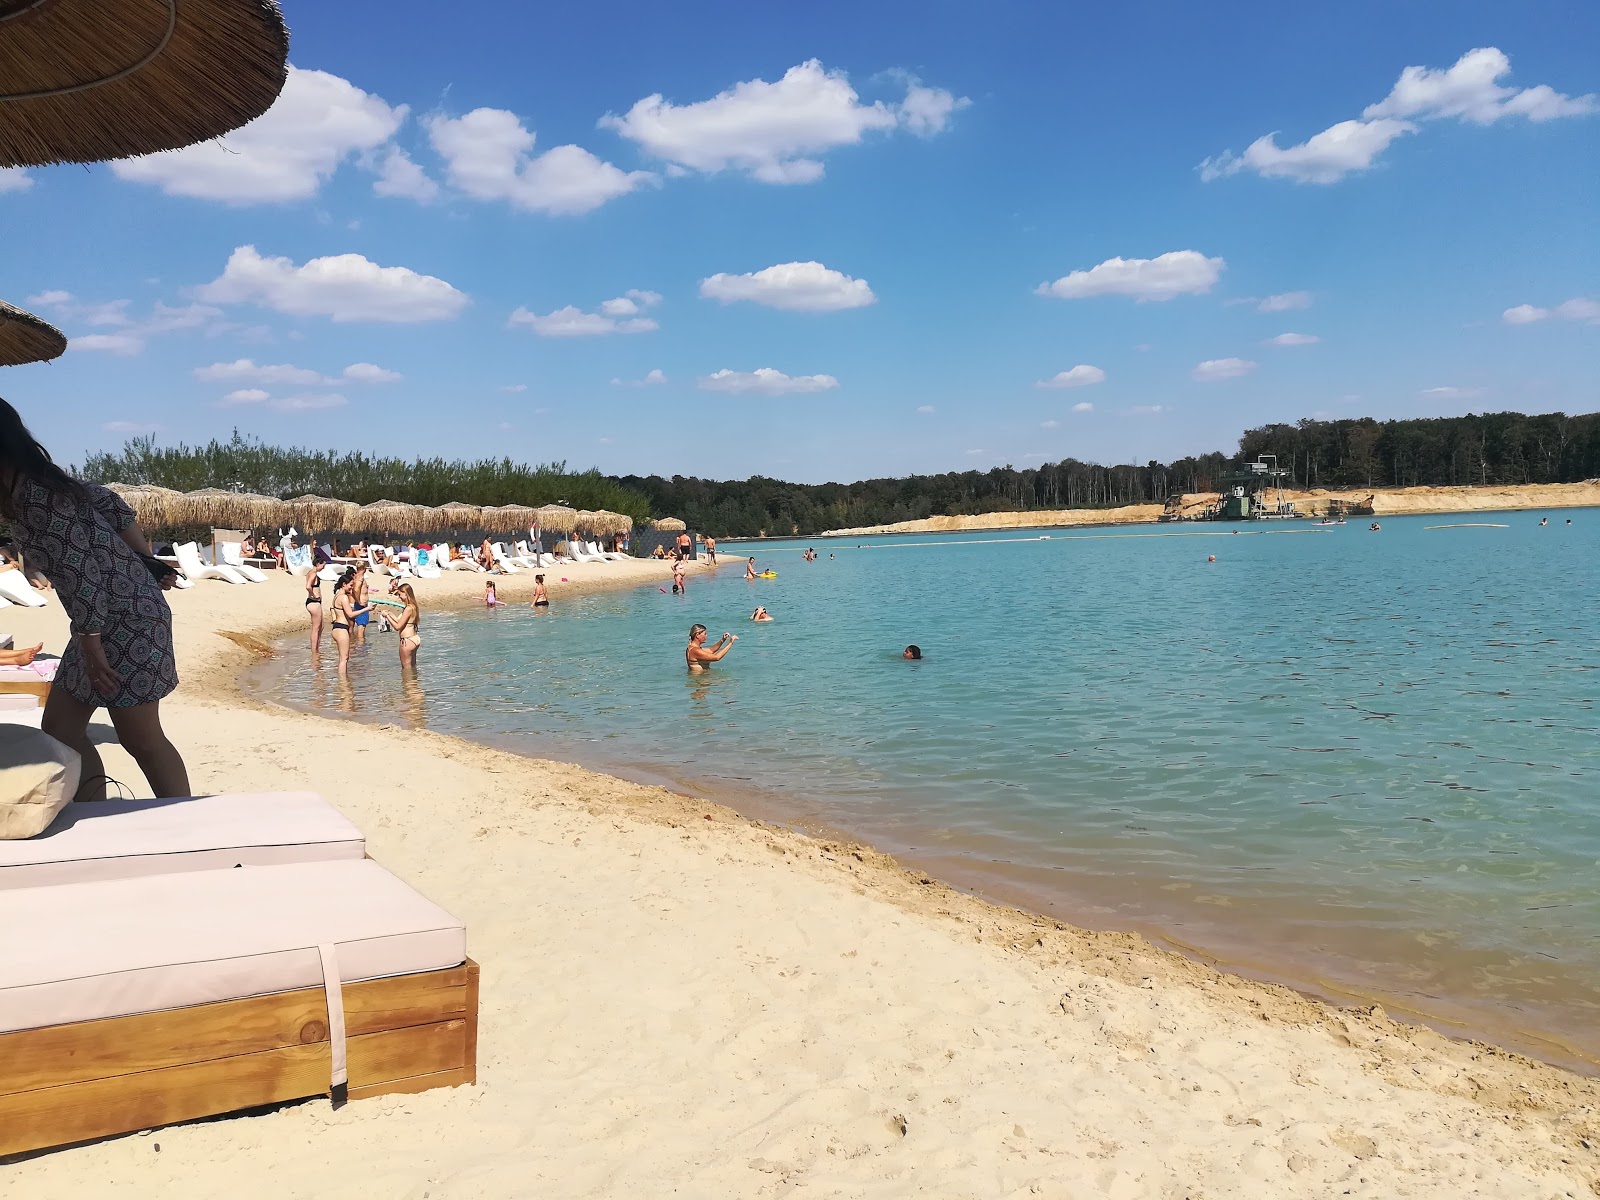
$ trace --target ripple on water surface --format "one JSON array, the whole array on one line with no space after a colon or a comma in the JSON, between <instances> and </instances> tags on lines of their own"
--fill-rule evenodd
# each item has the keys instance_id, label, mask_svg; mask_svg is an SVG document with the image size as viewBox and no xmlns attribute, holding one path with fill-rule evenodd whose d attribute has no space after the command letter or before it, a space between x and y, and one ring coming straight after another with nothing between
<instances>
[{"instance_id":1,"label":"ripple on water surface","mask_svg":"<svg viewBox=\"0 0 1600 1200\"><path fill-rule=\"evenodd\" d=\"M1297 982L1381 995L1421 1013L1503 1037L1548 1037L1600 1060L1600 931L1597 697L1600 693L1600 510L1576 510L1574 526L1537 527L1539 512L1475 517L1507 528L1425 529L1441 518L1385 518L1382 528L1156 528L822 543L819 562L803 563L796 544L752 546L778 579L694 578L685 598L651 589L557 601L554 608L429 615L419 680L402 682L382 636L355 663L349 688L305 666L298 647L271 686L287 702L392 718L600 767L623 768L723 793L754 793L928 863L990 895L1074 917L1150 929ZM742 637L724 665L691 677L681 650L692 620ZM909 641L925 647L921 663L898 657ZM772 624L748 621L756 603L773 610Z\"/></svg>"}]
</instances>

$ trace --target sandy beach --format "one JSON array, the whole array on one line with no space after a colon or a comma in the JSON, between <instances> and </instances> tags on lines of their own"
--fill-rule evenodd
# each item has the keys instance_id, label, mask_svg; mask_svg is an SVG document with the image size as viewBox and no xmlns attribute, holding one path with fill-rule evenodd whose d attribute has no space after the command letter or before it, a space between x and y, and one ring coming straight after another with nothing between
<instances>
[{"instance_id":1,"label":"sandy beach","mask_svg":"<svg viewBox=\"0 0 1600 1200\"><path fill-rule=\"evenodd\" d=\"M1600 479L1581 483L1504 486L1456 486L1440 487L1284 490L1283 499L1295 502L1302 512L1322 512L1329 500L1371 504L1377 516L1414 514L1499 511L1600 506ZM1146 504L1102 509L1037 510L934 517L885 525L833 530L817 536L858 536L1092 525L1154 523L1163 513L1164 505ZM1187 517L1197 517L1218 502L1218 493L1186 493L1181 512Z\"/></svg>"},{"instance_id":2,"label":"sandy beach","mask_svg":"<svg viewBox=\"0 0 1600 1200\"><path fill-rule=\"evenodd\" d=\"M850 1196L1191 1198L1306 1197L1570 1198L1600 1196L1600 1081L1392 1021L1379 1009L1338 1010L1287 990L1221 973L1125 934L1087 932L973 899L864 846L801 836L671 792L395 726L343 723L258 703L235 682L283 632L304 629L300 582L279 574L263 585L202 584L171 594L182 688L163 708L198 791L321 790L364 829L372 855L468 923L470 952L484 968L479 1084L332 1108L325 1098L31 1157L2 1166L8 1194L40 1200L128 1193L200 1197ZM565 566L549 573L554 604L582 590L665 583L664 563ZM67 620L58 604L0 612L0 629L59 653ZM455 574L418 586L426 623L427 610L478 603L483 577ZM532 575L497 580L502 601L527 602ZM144 789L129 758L107 746L107 771Z\"/></svg>"}]
</instances>

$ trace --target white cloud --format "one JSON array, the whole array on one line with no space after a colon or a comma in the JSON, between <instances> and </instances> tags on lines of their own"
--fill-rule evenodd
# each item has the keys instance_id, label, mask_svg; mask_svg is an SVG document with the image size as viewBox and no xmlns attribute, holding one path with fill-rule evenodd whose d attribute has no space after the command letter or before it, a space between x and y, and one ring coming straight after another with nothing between
<instances>
[{"instance_id":1,"label":"white cloud","mask_svg":"<svg viewBox=\"0 0 1600 1200\"><path fill-rule=\"evenodd\" d=\"M922 405L917 407L916 412L921 415L930 415L936 412L935 406L931 405Z\"/></svg>"},{"instance_id":2,"label":"white cloud","mask_svg":"<svg viewBox=\"0 0 1600 1200\"><path fill-rule=\"evenodd\" d=\"M837 378L826 374L791 376L771 368L760 368L752 372L739 372L723 369L699 380L700 389L711 391L768 395L821 392L839 387Z\"/></svg>"},{"instance_id":3,"label":"white cloud","mask_svg":"<svg viewBox=\"0 0 1600 1200\"><path fill-rule=\"evenodd\" d=\"M1200 167L1202 180L1209 181L1250 169L1265 177L1282 177L1308 183L1333 183L1349 173L1369 169L1378 156L1397 138L1417 128L1404 121L1380 119L1372 121L1347 120L1334 125L1300 144L1282 148L1277 145L1275 132L1259 138L1238 157L1228 151L1203 161Z\"/></svg>"},{"instance_id":4,"label":"white cloud","mask_svg":"<svg viewBox=\"0 0 1600 1200\"><path fill-rule=\"evenodd\" d=\"M1523 325L1550 319L1578 321L1590 324L1600 324L1600 300L1581 297L1574 297L1552 308L1544 308L1524 304L1505 310L1502 316L1506 324Z\"/></svg>"},{"instance_id":5,"label":"white cloud","mask_svg":"<svg viewBox=\"0 0 1600 1200\"><path fill-rule=\"evenodd\" d=\"M1073 413L1086 414L1094 411L1093 403L1081 402L1074 405L1071 410Z\"/></svg>"},{"instance_id":6,"label":"white cloud","mask_svg":"<svg viewBox=\"0 0 1600 1200\"><path fill-rule=\"evenodd\" d=\"M1050 430L1057 429L1061 423L1054 419L1048 419L1040 423L1040 428Z\"/></svg>"},{"instance_id":7,"label":"white cloud","mask_svg":"<svg viewBox=\"0 0 1600 1200\"><path fill-rule=\"evenodd\" d=\"M412 199L424 204L433 203L441 192L438 185L428 174L400 148L391 147L381 162L373 188L376 195ZM359 223L352 223L353 229Z\"/></svg>"},{"instance_id":8,"label":"white cloud","mask_svg":"<svg viewBox=\"0 0 1600 1200\"><path fill-rule=\"evenodd\" d=\"M907 91L901 104L862 103L843 71L828 71L814 58L789 69L777 83L757 79L741 82L707 100L678 106L657 93L640 100L624 115L607 114L599 123L633 141L651 155L684 170L714 173L728 169L741 170L764 183L795 184L814 182L824 175L824 166L816 157L840 146L858 144L866 134L903 128L923 137L945 130L952 113L970 103L944 90L925 87L913 77L904 75Z\"/></svg>"},{"instance_id":9,"label":"white cloud","mask_svg":"<svg viewBox=\"0 0 1600 1200\"><path fill-rule=\"evenodd\" d=\"M403 378L403 374L369 363L362 362L348 365L341 374L342 380L360 383L383 383L399 381Z\"/></svg>"},{"instance_id":10,"label":"white cloud","mask_svg":"<svg viewBox=\"0 0 1600 1200\"><path fill-rule=\"evenodd\" d=\"M1313 301L1312 293L1305 291L1295 291L1269 296L1261 300L1257 306L1258 311L1264 313L1274 313L1309 308Z\"/></svg>"},{"instance_id":11,"label":"white cloud","mask_svg":"<svg viewBox=\"0 0 1600 1200\"><path fill-rule=\"evenodd\" d=\"M0 167L0 194L17 193L30 189L35 183L34 179L24 168L10 167Z\"/></svg>"},{"instance_id":12,"label":"white cloud","mask_svg":"<svg viewBox=\"0 0 1600 1200\"><path fill-rule=\"evenodd\" d=\"M103 431L111 433L134 434L147 434L155 432L161 427L155 423L147 423L122 420L113 420L102 425Z\"/></svg>"},{"instance_id":13,"label":"white cloud","mask_svg":"<svg viewBox=\"0 0 1600 1200\"><path fill-rule=\"evenodd\" d=\"M504 393L511 394L518 394L525 393L528 389L526 384L503 385L499 390Z\"/></svg>"},{"instance_id":14,"label":"white cloud","mask_svg":"<svg viewBox=\"0 0 1600 1200\"><path fill-rule=\"evenodd\" d=\"M1595 95L1568 97L1544 85L1523 89L1504 88L1496 82L1511 71L1509 59L1499 48L1489 47L1468 51L1450 68L1443 70L1408 65L1387 97L1363 111L1368 119L1385 117L1431 119L1455 117L1482 125L1492 124L1505 116L1520 115L1537 122L1600 111Z\"/></svg>"},{"instance_id":15,"label":"white cloud","mask_svg":"<svg viewBox=\"0 0 1600 1200\"><path fill-rule=\"evenodd\" d=\"M232 407L252 405L260 405L279 412L294 412L322 410L346 406L349 402L345 396L335 393L306 393L276 398L263 389L241 389L227 394L218 403L218 407Z\"/></svg>"},{"instance_id":16,"label":"white cloud","mask_svg":"<svg viewBox=\"0 0 1600 1200\"><path fill-rule=\"evenodd\" d=\"M1067 370L1061 371L1049 379L1037 381L1034 386L1038 388L1055 389L1074 388L1098 384L1106 380L1106 373L1100 368L1085 364L1079 364Z\"/></svg>"},{"instance_id":17,"label":"white cloud","mask_svg":"<svg viewBox=\"0 0 1600 1200\"><path fill-rule=\"evenodd\" d=\"M194 369L193 376L200 382L230 382L266 384L317 385L324 382L323 376L318 372L288 364L258 365L252 359L242 358L230 363L220 362ZM256 399L265 399L264 395Z\"/></svg>"},{"instance_id":18,"label":"white cloud","mask_svg":"<svg viewBox=\"0 0 1600 1200\"><path fill-rule=\"evenodd\" d=\"M662 296L658 293L637 289L631 289L622 296L602 302L598 311L604 315L614 317L632 316L661 302Z\"/></svg>"},{"instance_id":19,"label":"white cloud","mask_svg":"<svg viewBox=\"0 0 1600 1200\"><path fill-rule=\"evenodd\" d=\"M173 151L111 162L110 169L120 179L153 184L166 193L243 204L300 200L312 197L343 162L383 146L405 122L407 106L392 106L334 74L290 66L284 90L267 113L223 138Z\"/></svg>"},{"instance_id":20,"label":"white cloud","mask_svg":"<svg viewBox=\"0 0 1600 1200\"><path fill-rule=\"evenodd\" d=\"M447 178L460 190L479 200L504 200L519 209L550 214L581 214L657 179L650 171L626 172L575 145L560 145L540 155L531 154L536 138L511 111L481 107L459 118L436 116L425 121L431 144L445 161Z\"/></svg>"},{"instance_id":21,"label":"white cloud","mask_svg":"<svg viewBox=\"0 0 1600 1200\"><path fill-rule=\"evenodd\" d=\"M57 307L73 303L74 298L71 293L63 290L49 290L27 297L26 303L33 307Z\"/></svg>"},{"instance_id":22,"label":"white cloud","mask_svg":"<svg viewBox=\"0 0 1600 1200\"><path fill-rule=\"evenodd\" d=\"M1484 393L1482 388L1464 388L1453 386L1438 386L1420 390L1420 395L1444 399L1465 399L1478 397Z\"/></svg>"},{"instance_id":23,"label":"white cloud","mask_svg":"<svg viewBox=\"0 0 1600 1200\"><path fill-rule=\"evenodd\" d=\"M366 321L408 323L454 318L468 303L468 297L443 280L401 267L382 267L355 253L312 259L298 267L287 257L262 257L251 244L234 249L221 277L195 290L200 299L221 303L254 303L290 315L330 316L335 322Z\"/></svg>"},{"instance_id":24,"label":"white cloud","mask_svg":"<svg viewBox=\"0 0 1600 1200\"><path fill-rule=\"evenodd\" d=\"M719 273L703 279L700 285L700 297L718 300L725 304L748 301L783 310L817 312L851 309L873 304L877 300L866 280L854 278L813 261L778 264L753 273L734 275Z\"/></svg>"},{"instance_id":25,"label":"white cloud","mask_svg":"<svg viewBox=\"0 0 1600 1200\"><path fill-rule=\"evenodd\" d=\"M124 334L90 334L69 339L69 349L76 351L107 352L122 355L136 355L144 349L144 342L140 337Z\"/></svg>"},{"instance_id":26,"label":"white cloud","mask_svg":"<svg viewBox=\"0 0 1600 1200\"><path fill-rule=\"evenodd\" d=\"M1250 169L1264 176L1289 178L1301 182L1327 184L1372 167L1379 156L1401 135L1418 131L1415 122L1451 118L1487 125L1507 116L1522 116L1536 122L1600 112L1600 102L1595 95L1568 97L1543 84L1525 89L1505 88L1496 81L1511 71L1508 58L1495 47L1472 49L1446 70L1406 66L1387 98L1365 108L1361 120L1341 121L1300 144L1280 149L1273 133L1256 140L1238 157L1228 150L1199 164L1202 179L1208 181Z\"/></svg>"},{"instance_id":27,"label":"white cloud","mask_svg":"<svg viewBox=\"0 0 1600 1200\"><path fill-rule=\"evenodd\" d=\"M1293 332L1286 332L1265 340L1264 344L1286 347L1304 346L1320 343L1319 336Z\"/></svg>"},{"instance_id":28,"label":"white cloud","mask_svg":"<svg viewBox=\"0 0 1600 1200\"><path fill-rule=\"evenodd\" d=\"M1182 294L1205 294L1214 286L1226 264L1222 257L1210 258L1190 249L1165 253L1153 259L1109 259L1086 271L1078 270L1053 282L1039 285L1036 294L1068 299L1108 295L1131 295L1141 302L1170 300Z\"/></svg>"},{"instance_id":29,"label":"white cloud","mask_svg":"<svg viewBox=\"0 0 1600 1200\"><path fill-rule=\"evenodd\" d=\"M1257 368L1255 362L1238 358L1225 358L1214 360L1206 360L1199 363L1191 370L1192 378L1199 381L1215 381L1236 378L1247 374Z\"/></svg>"},{"instance_id":30,"label":"white cloud","mask_svg":"<svg viewBox=\"0 0 1600 1200\"><path fill-rule=\"evenodd\" d=\"M1158 405L1137 405L1125 411L1129 415L1156 415L1172 411L1170 406Z\"/></svg>"},{"instance_id":31,"label":"white cloud","mask_svg":"<svg viewBox=\"0 0 1600 1200\"><path fill-rule=\"evenodd\" d=\"M655 297L650 303L659 302L659 297L655 293L633 292L625 296L603 302L597 312L587 312L571 305L540 315L520 306L507 319L510 327L526 326L542 337L574 337L642 333L658 330L659 324L653 318L627 315L640 312L640 303L635 297Z\"/></svg>"},{"instance_id":32,"label":"white cloud","mask_svg":"<svg viewBox=\"0 0 1600 1200\"><path fill-rule=\"evenodd\" d=\"M646 387L666 384L668 380L664 372L659 369L652 369L640 380L624 380L620 378L613 378L611 382L613 386L636 387Z\"/></svg>"}]
</instances>

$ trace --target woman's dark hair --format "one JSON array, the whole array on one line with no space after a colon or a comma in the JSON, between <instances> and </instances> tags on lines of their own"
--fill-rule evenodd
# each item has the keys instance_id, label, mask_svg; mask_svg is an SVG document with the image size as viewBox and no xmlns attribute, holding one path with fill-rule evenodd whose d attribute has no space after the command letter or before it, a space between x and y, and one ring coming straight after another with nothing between
<instances>
[{"instance_id":1,"label":"woman's dark hair","mask_svg":"<svg viewBox=\"0 0 1600 1200\"><path fill-rule=\"evenodd\" d=\"M922 652L918 644L907 645L905 654L912 659L919 660L922 658Z\"/></svg>"},{"instance_id":2,"label":"woman's dark hair","mask_svg":"<svg viewBox=\"0 0 1600 1200\"><path fill-rule=\"evenodd\" d=\"M356 578L356 570L352 567L347 567L340 576L336 584L336 591L346 587Z\"/></svg>"},{"instance_id":3,"label":"woman's dark hair","mask_svg":"<svg viewBox=\"0 0 1600 1200\"><path fill-rule=\"evenodd\" d=\"M65 494L84 504L89 503L88 495L82 484L56 465L48 452L31 434L14 408L0 398L0 514L10 519L16 516L15 503L18 486L25 479L30 479L52 492Z\"/></svg>"}]
</instances>

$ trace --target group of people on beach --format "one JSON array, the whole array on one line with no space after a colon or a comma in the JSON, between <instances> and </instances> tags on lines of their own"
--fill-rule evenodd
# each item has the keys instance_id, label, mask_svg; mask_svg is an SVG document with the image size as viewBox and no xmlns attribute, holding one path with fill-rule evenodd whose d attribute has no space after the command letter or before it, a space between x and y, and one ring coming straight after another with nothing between
<instances>
[{"instance_id":1,"label":"group of people on beach","mask_svg":"<svg viewBox=\"0 0 1600 1200\"><path fill-rule=\"evenodd\" d=\"M362 562L345 568L333 584L331 634L338 652L338 671L343 676L347 671L352 645L364 644L375 603L370 594L369 567ZM420 646L420 608L412 585L395 579L389 585L390 599L382 619L398 639L398 651L402 670L415 668L417 650ZM310 639L313 656L320 654L324 617L324 581L319 571L314 568L307 573L304 605L310 622Z\"/></svg>"}]
</instances>

